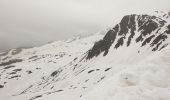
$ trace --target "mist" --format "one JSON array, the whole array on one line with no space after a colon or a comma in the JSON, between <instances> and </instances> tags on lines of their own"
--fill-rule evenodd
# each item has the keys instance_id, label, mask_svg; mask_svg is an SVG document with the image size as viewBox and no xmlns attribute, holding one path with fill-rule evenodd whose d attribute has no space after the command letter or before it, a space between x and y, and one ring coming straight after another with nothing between
<instances>
[{"instance_id":1,"label":"mist","mask_svg":"<svg viewBox=\"0 0 170 100\"><path fill-rule=\"evenodd\" d=\"M148 13L156 11L170 11L170 5L169 7L170 1L168 0L0 0L0 52L13 48L22 47L27 47L43 45L44 44L51 41L63 40L80 34L80 35L93 34L101 31L116 24L121 18L124 14L143 13Z\"/></svg>"}]
</instances>

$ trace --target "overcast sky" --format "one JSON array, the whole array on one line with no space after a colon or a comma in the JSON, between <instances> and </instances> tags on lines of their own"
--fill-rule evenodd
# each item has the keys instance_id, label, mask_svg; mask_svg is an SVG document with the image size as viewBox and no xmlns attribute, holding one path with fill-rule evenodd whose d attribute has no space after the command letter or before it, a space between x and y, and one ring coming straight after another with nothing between
<instances>
[{"instance_id":1,"label":"overcast sky","mask_svg":"<svg viewBox=\"0 0 170 100\"><path fill-rule=\"evenodd\" d=\"M13 48L27 46L41 45L50 41L66 39L70 37L74 36L78 34L86 34L95 33L100 31L115 24L117 20L121 18L121 16L125 14L138 13L145 13L152 12L157 10L166 11L170 11L170 0L0 0L0 52L8 49Z\"/></svg>"}]
</instances>

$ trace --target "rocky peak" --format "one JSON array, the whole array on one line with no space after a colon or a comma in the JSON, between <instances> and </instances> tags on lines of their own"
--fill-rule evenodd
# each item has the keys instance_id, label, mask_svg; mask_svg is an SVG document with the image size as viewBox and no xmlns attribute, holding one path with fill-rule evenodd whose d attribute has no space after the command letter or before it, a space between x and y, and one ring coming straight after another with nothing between
<instances>
[{"instance_id":1,"label":"rocky peak","mask_svg":"<svg viewBox=\"0 0 170 100\"><path fill-rule=\"evenodd\" d=\"M143 46L149 45L151 50L153 51L160 50L168 45L168 43L165 43L165 41L168 37L170 33L170 25L167 25L167 21L160 17L148 15L139 15L133 14L131 15L127 15L123 17L119 24L118 23L115 27L108 31L103 39L95 43L93 47L88 51L87 59L90 59L94 57L94 56L98 56L100 53L104 52L103 56L106 56L111 46L114 46L115 49L118 49L125 45L127 47L132 46L131 45L134 40L136 45L137 44L141 46L139 47L145 47Z\"/></svg>"}]
</instances>

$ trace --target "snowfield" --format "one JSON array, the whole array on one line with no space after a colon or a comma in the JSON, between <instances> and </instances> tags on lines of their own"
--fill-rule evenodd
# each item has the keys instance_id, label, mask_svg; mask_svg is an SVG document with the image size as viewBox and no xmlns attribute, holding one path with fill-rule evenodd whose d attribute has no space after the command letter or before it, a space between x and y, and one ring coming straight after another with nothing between
<instances>
[{"instance_id":1,"label":"snowfield","mask_svg":"<svg viewBox=\"0 0 170 100\"><path fill-rule=\"evenodd\" d=\"M154 54L146 58L142 61L136 64L130 65L124 65L125 67L124 69L120 71L115 73L113 76L108 78L97 86L95 88L80 99L78 100L170 100L170 52L170 48L167 49L162 51L158 54Z\"/></svg>"}]
</instances>

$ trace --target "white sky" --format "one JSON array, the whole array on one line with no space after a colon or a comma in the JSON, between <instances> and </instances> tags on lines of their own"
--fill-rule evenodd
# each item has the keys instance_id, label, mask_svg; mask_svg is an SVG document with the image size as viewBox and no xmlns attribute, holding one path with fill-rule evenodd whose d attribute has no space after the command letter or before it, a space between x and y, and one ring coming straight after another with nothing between
<instances>
[{"instance_id":1,"label":"white sky","mask_svg":"<svg viewBox=\"0 0 170 100\"><path fill-rule=\"evenodd\" d=\"M157 10L160 11L170 11L170 0L0 0L0 51L21 46L27 46L40 45L50 41L68 38L77 34L84 34L95 33L100 31L106 28L114 25L117 21L122 16L126 14L139 13L144 13L153 12Z\"/></svg>"}]
</instances>

